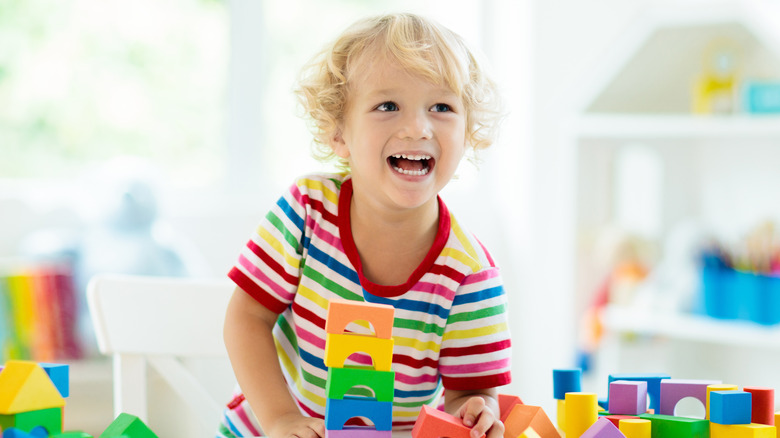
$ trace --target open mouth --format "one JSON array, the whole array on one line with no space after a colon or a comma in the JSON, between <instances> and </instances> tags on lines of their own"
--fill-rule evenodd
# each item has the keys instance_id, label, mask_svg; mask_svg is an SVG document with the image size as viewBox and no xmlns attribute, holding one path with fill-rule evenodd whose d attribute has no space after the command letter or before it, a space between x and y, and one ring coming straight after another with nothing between
<instances>
[{"instance_id":1,"label":"open mouth","mask_svg":"<svg viewBox=\"0 0 780 438\"><path fill-rule=\"evenodd\" d=\"M388 163L395 171L404 175L417 176L423 176L430 172L434 165L435 161L430 155L418 155L396 154L388 157Z\"/></svg>"}]
</instances>

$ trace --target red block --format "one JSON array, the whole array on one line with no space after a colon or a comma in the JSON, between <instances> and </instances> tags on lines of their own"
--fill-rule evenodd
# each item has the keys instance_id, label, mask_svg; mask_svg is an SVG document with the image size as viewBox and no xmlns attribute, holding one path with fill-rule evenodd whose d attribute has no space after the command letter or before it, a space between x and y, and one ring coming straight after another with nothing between
<instances>
[{"instance_id":1,"label":"red block","mask_svg":"<svg viewBox=\"0 0 780 438\"><path fill-rule=\"evenodd\" d=\"M441 437L454 438L470 438L470 434L471 428L464 426L461 419L447 413L428 406L423 406L421 411L411 433L412 438L437 438Z\"/></svg>"},{"instance_id":2,"label":"red block","mask_svg":"<svg viewBox=\"0 0 780 438\"><path fill-rule=\"evenodd\" d=\"M767 425L775 425L774 404L774 389L762 387L743 387L743 390L752 394L752 414L751 419L752 423L755 423Z\"/></svg>"},{"instance_id":3,"label":"red block","mask_svg":"<svg viewBox=\"0 0 780 438\"><path fill-rule=\"evenodd\" d=\"M499 394L498 399L499 404L501 421L504 422L508 416L512 409L516 404L524 404L520 397L511 395Z\"/></svg>"}]
</instances>

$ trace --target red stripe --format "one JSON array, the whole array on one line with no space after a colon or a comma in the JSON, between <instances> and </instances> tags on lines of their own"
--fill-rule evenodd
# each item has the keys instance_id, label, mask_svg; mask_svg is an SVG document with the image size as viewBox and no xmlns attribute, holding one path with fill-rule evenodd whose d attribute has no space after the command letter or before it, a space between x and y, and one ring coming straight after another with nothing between
<instances>
[{"instance_id":1,"label":"red stripe","mask_svg":"<svg viewBox=\"0 0 780 438\"><path fill-rule=\"evenodd\" d=\"M430 272L432 274L439 275L443 275L459 284L461 283L466 276L465 274L449 266L436 264L431 267Z\"/></svg>"},{"instance_id":2,"label":"red stripe","mask_svg":"<svg viewBox=\"0 0 780 438\"><path fill-rule=\"evenodd\" d=\"M260 247L253 241L250 240L247 244L247 246L252 252L254 254L262 260L262 262L283 278L284 281L291 285L298 285L299 281L299 277L288 273L285 270L273 257Z\"/></svg>"},{"instance_id":3,"label":"red stripe","mask_svg":"<svg viewBox=\"0 0 780 438\"><path fill-rule=\"evenodd\" d=\"M325 326L325 319L321 317L294 301L292 304L292 308L293 312L297 318L302 318L308 321L318 327L324 330ZM300 326L300 324L296 322L296 326Z\"/></svg>"},{"instance_id":4,"label":"red stripe","mask_svg":"<svg viewBox=\"0 0 780 438\"><path fill-rule=\"evenodd\" d=\"M438 361L434 359L428 357L421 359L417 359L407 355L393 354L393 363L395 363L408 366L414 369L420 369L423 367L430 367L434 369L438 368Z\"/></svg>"},{"instance_id":5,"label":"red stripe","mask_svg":"<svg viewBox=\"0 0 780 438\"><path fill-rule=\"evenodd\" d=\"M311 209L319 213L323 219L327 221L335 226L338 224L338 216L327 209L322 201L314 199L310 199L308 195L304 195L302 199L305 205L309 205Z\"/></svg>"},{"instance_id":6,"label":"red stripe","mask_svg":"<svg viewBox=\"0 0 780 438\"><path fill-rule=\"evenodd\" d=\"M471 390L491 388L502 386L511 383L511 373L507 371L504 373L496 375L480 376L458 377L452 377L442 376L442 382L445 389L460 390Z\"/></svg>"},{"instance_id":7,"label":"red stripe","mask_svg":"<svg viewBox=\"0 0 780 438\"><path fill-rule=\"evenodd\" d=\"M228 277L235 282L237 286L257 301L273 312L278 314L283 312L288 306L286 303L280 301L268 292L263 289L236 267L233 267L228 274Z\"/></svg>"},{"instance_id":8,"label":"red stripe","mask_svg":"<svg viewBox=\"0 0 780 438\"><path fill-rule=\"evenodd\" d=\"M446 348L442 348L440 352L440 357L458 357L470 355L476 355L499 351L510 348L511 346L511 339L506 339L501 341L488 344L482 344L464 347Z\"/></svg>"}]
</instances>

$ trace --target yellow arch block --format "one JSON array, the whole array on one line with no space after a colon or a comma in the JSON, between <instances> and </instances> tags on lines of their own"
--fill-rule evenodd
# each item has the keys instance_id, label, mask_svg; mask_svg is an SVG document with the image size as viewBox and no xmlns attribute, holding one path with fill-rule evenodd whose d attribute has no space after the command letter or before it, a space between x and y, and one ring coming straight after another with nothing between
<instances>
[{"instance_id":1,"label":"yellow arch block","mask_svg":"<svg viewBox=\"0 0 780 438\"><path fill-rule=\"evenodd\" d=\"M394 342L393 338L387 339L364 335L328 333L326 339L325 356L324 361L326 366L331 367L344 367L345 361L351 354L358 353L364 353L371 356L375 370L380 371L391 371Z\"/></svg>"}]
</instances>

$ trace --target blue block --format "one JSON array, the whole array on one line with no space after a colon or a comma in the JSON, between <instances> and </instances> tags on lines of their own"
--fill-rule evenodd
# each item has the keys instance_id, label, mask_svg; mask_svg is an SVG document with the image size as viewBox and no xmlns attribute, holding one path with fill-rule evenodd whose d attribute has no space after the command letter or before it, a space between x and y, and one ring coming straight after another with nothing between
<instances>
[{"instance_id":1,"label":"blue block","mask_svg":"<svg viewBox=\"0 0 780 438\"><path fill-rule=\"evenodd\" d=\"M64 364L44 363L38 363L44 370L52 381L62 397L65 398L69 397L69 365Z\"/></svg>"},{"instance_id":2,"label":"blue block","mask_svg":"<svg viewBox=\"0 0 780 438\"><path fill-rule=\"evenodd\" d=\"M351 418L358 417L364 417L373 422L376 430L381 431L392 430L392 410L393 402L388 402L378 401L372 398L346 396L342 399L327 399L326 403L325 424L327 430L341 430L346 422Z\"/></svg>"},{"instance_id":3,"label":"blue block","mask_svg":"<svg viewBox=\"0 0 780 438\"><path fill-rule=\"evenodd\" d=\"M710 421L714 423L726 425L743 424L747 424L751 423L752 411L752 393L741 391L712 391L709 396L710 400Z\"/></svg>"},{"instance_id":4,"label":"blue block","mask_svg":"<svg viewBox=\"0 0 780 438\"><path fill-rule=\"evenodd\" d=\"M637 374L613 374L608 376L608 384L617 380L640 381L645 381L647 384L647 392L649 399L649 408L654 410L655 413L660 412L660 402L661 380L666 379L670 379L671 375L660 373L641 373Z\"/></svg>"},{"instance_id":5,"label":"blue block","mask_svg":"<svg viewBox=\"0 0 780 438\"><path fill-rule=\"evenodd\" d=\"M581 392L581 382L582 370L578 368L571 369L553 369L553 385L554 399L559 400L565 400L565 394L569 392Z\"/></svg>"}]
</instances>

